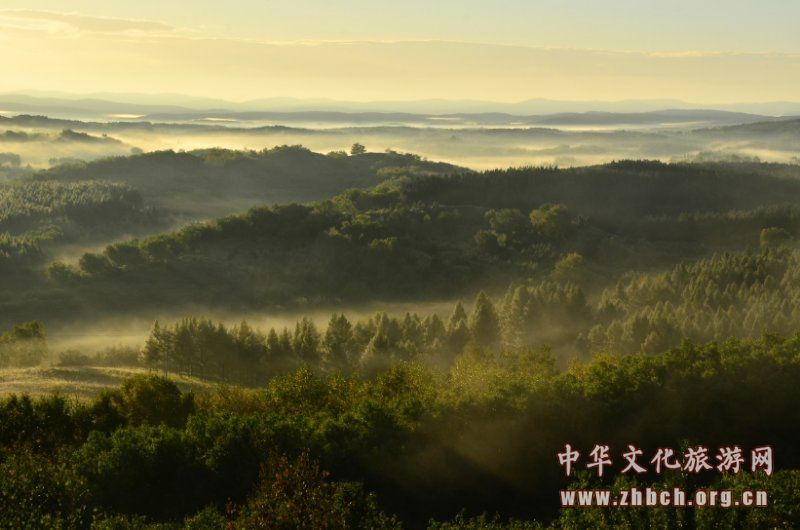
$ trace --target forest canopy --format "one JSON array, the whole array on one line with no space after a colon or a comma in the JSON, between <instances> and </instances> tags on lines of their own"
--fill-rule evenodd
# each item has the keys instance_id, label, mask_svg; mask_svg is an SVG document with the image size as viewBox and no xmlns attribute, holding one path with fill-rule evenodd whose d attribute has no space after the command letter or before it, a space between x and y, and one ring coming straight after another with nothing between
<instances>
[{"instance_id":1,"label":"forest canopy","mask_svg":"<svg viewBox=\"0 0 800 530\"><path fill-rule=\"evenodd\" d=\"M263 151L160 152L58 167L0 187L1 314L0 363L4 373L112 381L82 400L13 394L0 400L0 521L17 528L34 519L41 528L373 528L490 529L654 527L763 528L796 526L800 456L796 453L800 248L800 180L795 167L775 164L623 161L585 168L538 167L473 172L397 153L339 152L322 155L295 146ZM682 454L695 446L722 447L733 442L752 449L768 442L780 459L776 473L692 474L683 471L603 479L584 472L566 478L554 458L567 440L584 451L600 440L618 449L633 443L648 453L669 445ZM660 508L645 511L559 510L553 494L562 489L619 489L636 486L764 490L771 500L767 509L695 510ZM200 212L174 209L196 181L200 195L225 189L225 181L260 203L244 212L184 224ZM56 336L102 333L103 322L79 330L74 323L101 317L120 320L143 316L151 326L135 343L65 348ZM262 197L285 185L304 200L266 206ZM321 198L302 195L329 177L331 186ZM97 248L68 255L66 248L90 244Z\"/></svg>"}]
</instances>

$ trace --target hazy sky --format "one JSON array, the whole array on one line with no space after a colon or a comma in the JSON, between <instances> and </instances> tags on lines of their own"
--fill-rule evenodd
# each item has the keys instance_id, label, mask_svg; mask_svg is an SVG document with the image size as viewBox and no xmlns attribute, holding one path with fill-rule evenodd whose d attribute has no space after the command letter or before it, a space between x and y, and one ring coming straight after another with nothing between
<instances>
[{"instance_id":1,"label":"hazy sky","mask_svg":"<svg viewBox=\"0 0 800 530\"><path fill-rule=\"evenodd\" d=\"M800 73L800 0L408 0L388 2L377 0L281 0L192 1L0 0L0 49L3 59L0 91L41 90L77 92L175 92L240 100L271 96L326 97L351 100L449 98L509 101L532 98L585 99L673 98L716 103L799 99Z\"/></svg>"}]
</instances>

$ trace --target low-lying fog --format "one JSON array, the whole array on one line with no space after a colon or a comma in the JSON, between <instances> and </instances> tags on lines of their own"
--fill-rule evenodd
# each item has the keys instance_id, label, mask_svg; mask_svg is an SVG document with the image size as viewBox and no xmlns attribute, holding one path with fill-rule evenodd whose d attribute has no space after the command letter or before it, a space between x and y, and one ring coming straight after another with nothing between
<instances>
[{"instance_id":1,"label":"low-lying fog","mask_svg":"<svg viewBox=\"0 0 800 530\"><path fill-rule=\"evenodd\" d=\"M86 123L73 129L89 134L88 138L72 138L52 129L5 126L14 132L26 132L30 137L24 142L0 129L0 152L19 155L22 167L43 168L77 159L85 160L165 149L184 150L213 147L260 150L278 145L302 145L319 152L346 150L355 142L363 144L371 151L395 150L415 153L432 160L444 161L476 169L531 165L557 165L563 167L597 164L619 159L658 159L666 161L692 160L699 156L709 159L754 158L772 162L797 163L800 151L796 133L783 136L771 136L767 143L758 134L730 135L723 130L696 130L684 125L663 124L646 128L634 126L611 129L607 127L553 128L478 127L474 128L459 128L381 125L350 127L308 128L290 127L241 128L218 125L159 125Z\"/></svg>"},{"instance_id":2,"label":"low-lying fog","mask_svg":"<svg viewBox=\"0 0 800 530\"><path fill-rule=\"evenodd\" d=\"M142 346L147 338L156 319L162 324L171 324L183 318L192 316L206 318L232 326L245 321L257 330L267 333L271 327L279 330L285 327L293 330L296 323L304 317L310 317L320 330L324 331L333 313L344 313L351 322L368 319L380 311L402 319L406 312L416 313L422 318L436 312L445 322L453 310L457 300L443 300L430 302L379 302L349 307L316 308L298 311L233 313L212 308L200 308L169 313L149 312L145 315L120 317L83 321L64 322L47 328L47 338L52 361L57 361L59 353L69 350L79 351L84 354L92 354L112 346ZM462 300L468 307L472 300Z\"/></svg>"}]
</instances>

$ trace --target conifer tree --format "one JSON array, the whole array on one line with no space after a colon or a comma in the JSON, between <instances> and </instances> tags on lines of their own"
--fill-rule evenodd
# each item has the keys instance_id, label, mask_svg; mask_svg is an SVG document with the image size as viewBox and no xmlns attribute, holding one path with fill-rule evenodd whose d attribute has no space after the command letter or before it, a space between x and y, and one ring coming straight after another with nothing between
<instances>
[{"instance_id":1,"label":"conifer tree","mask_svg":"<svg viewBox=\"0 0 800 530\"><path fill-rule=\"evenodd\" d=\"M320 340L319 332L311 319L307 317L303 317L296 325L294 336L292 340L292 346L295 353L303 362L317 362L320 358L320 354L319 350Z\"/></svg>"},{"instance_id":2,"label":"conifer tree","mask_svg":"<svg viewBox=\"0 0 800 530\"><path fill-rule=\"evenodd\" d=\"M323 341L323 360L328 367L335 369L344 369L348 365L354 346L353 329L351 324L344 314L339 315L333 314L330 320L325 333Z\"/></svg>"},{"instance_id":3,"label":"conifer tree","mask_svg":"<svg viewBox=\"0 0 800 530\"><path fill-rule=\"evenodd\" d=\"M500 329L499 320L495 309L491 301L482 290L477 296L469 324L469 331L474 344L480 348L489 348L494 347L498 344L500 336Z\"/></svg>"}]
</instances>

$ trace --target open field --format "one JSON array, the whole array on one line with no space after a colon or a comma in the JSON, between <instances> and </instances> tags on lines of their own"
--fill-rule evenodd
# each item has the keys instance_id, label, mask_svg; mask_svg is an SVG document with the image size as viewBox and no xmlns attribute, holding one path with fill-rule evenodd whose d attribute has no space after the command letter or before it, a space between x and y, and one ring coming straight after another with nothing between
<instances>
[{"instance_id":1,"label":"open field","mask_svg":"<svg viewBox=\"0 0 800 530\"><path fill-rule=\"evenodd\" d=\"M68 397L83 399L91 398L108 388L119 387L124 380L138 374L151 372L147 369L138 367L109 367L91 366L71 367L49 366L26 368L13 368L0 370L0 396L15 394L44 395L55 393ZM205 390L213 388L215 384L199 379L171 374L170 378L183 390Z\"/></svg>"}]
</instances>

